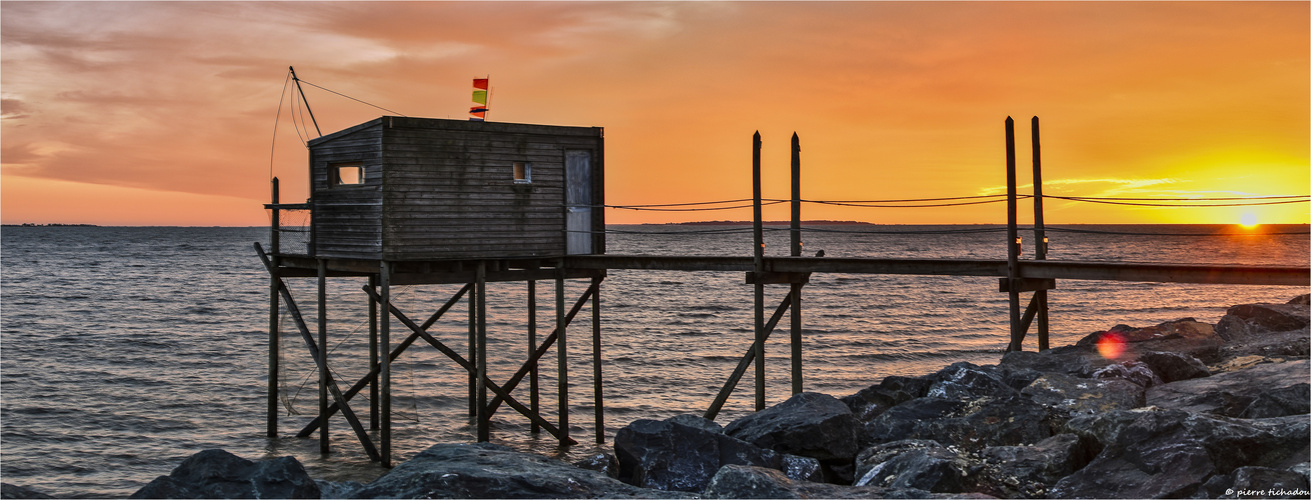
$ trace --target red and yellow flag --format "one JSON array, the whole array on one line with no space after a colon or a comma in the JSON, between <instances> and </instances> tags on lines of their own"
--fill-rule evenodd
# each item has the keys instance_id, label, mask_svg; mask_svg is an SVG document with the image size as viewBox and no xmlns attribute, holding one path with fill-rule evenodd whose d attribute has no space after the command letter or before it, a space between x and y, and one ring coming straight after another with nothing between
<instances>
[{"instance_id":1,"label":"red and yellow flag","mask_svg":"<svg viewBox=\"0 0 1311 500\"><path fill-rule=\"evenodd\" d=\"M471 107L469 121L484 121L488 109L487 105L488 101L489 78L474 78L473 83L472 102L481 106Z\"/></svg>"}]
</instances>

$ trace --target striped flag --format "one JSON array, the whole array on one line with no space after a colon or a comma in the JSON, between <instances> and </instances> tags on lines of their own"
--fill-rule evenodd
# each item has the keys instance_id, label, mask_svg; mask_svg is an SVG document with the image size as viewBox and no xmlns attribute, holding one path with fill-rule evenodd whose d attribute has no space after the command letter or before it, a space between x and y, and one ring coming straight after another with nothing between
<instances>
[{"instance_id":1,"label":"striped flag","mask_svg":"<svg viewBox=\"0 0 1311 500\"><path fill-rule=\"evenodd\" d=\"M471 107L469 121L484 121L488 110L488 106L489 78L474 78L473 83L472 102L481 106Z\"/></svg>"}]
</instances>

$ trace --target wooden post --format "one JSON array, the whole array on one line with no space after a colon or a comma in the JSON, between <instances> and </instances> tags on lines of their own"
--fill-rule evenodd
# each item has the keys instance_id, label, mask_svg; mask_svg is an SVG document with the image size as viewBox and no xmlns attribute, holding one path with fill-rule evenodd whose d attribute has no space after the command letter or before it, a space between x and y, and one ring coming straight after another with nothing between
<instances>
[{"instance_id":1,"label":"wooden post","mask_svg":"<svg viewBox=\"0 0 1311 500\"><path fill-rule=\"evenodd\" d=\"M479 305L479 299L476 289L476 282L469 284L475 287L474 293L470 293L468 299L468 359L475 363L478 355L477 342L477 309ZM477 400L477 386L476 373L468 373L468 411L470 423L475 423L478 415Z\"/></svg>"},{"instance_id":2,"label":"wooden post","mask_svg":"<svg viewBox=\"0 0 1311 500\"><path fill-rule=\"evenodd\" d=\"M1039 118L1035 116L1031 119L1033 162L1034 208L1034 228L1035 260L1046 260L1047 246L1047 238L1045 234L1045 228L1043 202ZM1047 299L1047 290L1039 290L1034 293L1037 310L1038 344L1038 350L1047 350L1049 346L1048 336L1049 330Z\"/></svg>"},{"instance_id":3,"label":"wooden post","mask_svg":"<svg viewBox=\"0 0 1311 500\"><path fill-rule=\"evenodd\" d=\"M381 420L380 441L380 453L383 466L391 468L391 356L385 356L380 359L379 383L380 389L380 406L379 411ZM390 279L391 269L389 263L385 260L380 263L379 282L380 293L379 308L383 312L379 328L379 344L385 351L390 352L390 310L391 306L390 297Z\"/></svg>"},{"instance_id":4,"label":"wooden post","mask_svg":"<svg viewBox=\"0 0 1311 500\"><path fill-rule=\"evenodd\" d=\"M527 282L528 330L528 354L529 358L533 357L537 349L536 330L537 315L536 310L536 281L531 279ZM540 406L538 380L538 369L537 364L533 363L529 373L530 409L535 413L540 412ZM530 432L534 434L540 433L541 426L534 421L531 425Z\"/></svg>"},{"instance_id":5,"label":"wooden post","mask_svg":"<svg viewBox=\"0 0 1311 500\"><path fill-rule=\"evenodd\" d=\"M369 308L369 320L370 373L377 372L379 364L378 309L377 301L370 296L368 298ZM379 429L378 410L378 385L376 379L369 384L370 416L370 429L375 430ZM372 290L376 289L378 281L377 276L369 276L368 281L368 287Z\"/></svg>"},{"instance_id":6,"label":"wooden post","mask_svg":"<svg viewBox=\"0 0 1311 500\"><path fill-rule=\"evenodd\" d=\"M569 417L568 388L567 347L566 340L565 297L564 259L557 261L556 298L557 367L559 433L560 446L567 446L569 439Z\"/></svg>"},{"instance_id":7,"label":"wooden post","mask_svg":"<svg viewBox=\"0 0 1311 500\"><path fill-rule=\"evenodd\" d=\"M328 378L327 355L328 351L327 332L326 277L326 261L319 258L317 273L318 330L319 382L319 406L320 430L319 449L322 454L329 454L329 423L327 418L328 396Z\"/></svg>"},{"instance_id":8,"label":"wooden post","mask_svg":"<svg viewBox=\"0 0 1311 500\"><path fill-rule=\"evenodd\" d=\"M1017 225L1016 168L1014 130L1014 120L1008 116L1005 122L1006 143L1007 193L1007 213L1008 221L1007 232L1008 268L1010 319L1010 331L1011 337L1007 351L1019 351L1023 332L1020 329L1019 292L1017 287L1019 250Z\"/></svg>"},{"instance_id":9,"label":"wooden post","mask_svg":"<svg viewBox=\"0 0 1311 500\"><path fill-rule=\"evenodd\" d=\"M600 291L601 277L592 277L592 285L594 292L591 299L592 305L592 329L594 400L596 444L605 444L604 417L603 390L602 365L600 314Z\"/></svg>"},{"instance_id":10,"label":"wooden post","mask_svg":"<svg viewBox=\"0 0 1311 500\"><path fill-rule=\"evenodd\" d=\"M801 293L802 283L791 283L791 305L790 309L791 329L792 394L797 394L803 391L802 336ZM791 216L791 256L796 257L801 256L803 245L801 238L801 215L800 148L798 135L794 132L792 139L791 167L792 185Z\"/></svg>"},{"instance_id":11,"label":"wooden post","mask_svg":"<svg viewBox=\"0 0 1311 500\"><path fill-rule=\"evenodd\" d=\"M279 294L280 281L276 275L270 274L269 338L267 398L267 437L276 438L278 434L278 424L279 402L278 396L279 384L280 333L279 328L280 313ZM277 206L279 202L279 181L275 176L271 182L271 201L274 206L271 210L271 224L270 245L274 252L273 261L276 268L280 236L280 215Z\"/></svg>"},{"instance_id":12,"label":"wooden post","mask_svg":"<svg viewBox=\"0 0 1311 500\"><path fill-rule=\"evenodd\" d=\"M760 411L765 408L764 326L764 284L758 279L754 287L754 324L755 342L753 346L756 351L755 358L755 410ZM756 273L764 273L763 252L764 246L763 237L761 171L761 138L758 130L753 137L753 195L754 269Z\"/></svg>"},{"instance_id":13,"label":"wooden post","mask_svg":"<svg viewBox=\"0 0 1311 500\"><path fill-rule=\"evenodd\" d=\"M486 261L479 261L476 270L476 293L478 297L477 318L477 349L476 368L477 410L477 441L486 442L490 440L490 421L487 409L487 387L484 381L487 377L486 316Z\"/></svg>"}]
</instances>

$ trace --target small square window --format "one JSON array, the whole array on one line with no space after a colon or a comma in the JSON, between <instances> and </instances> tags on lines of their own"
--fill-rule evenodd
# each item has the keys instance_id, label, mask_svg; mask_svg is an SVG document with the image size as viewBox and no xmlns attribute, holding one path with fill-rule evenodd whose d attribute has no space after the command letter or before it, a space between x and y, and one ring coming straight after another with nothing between
<instances>
[{"instance_id":1,"label":"small square window","mask_svg":"<svg viewBox=\"0 0 1311 500\"><path fill-rule=\"evenodd\" d=\"M363 164L358 162L335 164L330 165L331 186L343 186L360 185L364 184L365 178L365 174Z\"/></svg>"},{"instance_id":2,"label":"small square window","mask_svg":"<svg viewBox=\"0 0 1311 500\"><path fill-rule=\"evenodd\" d=\"M531 183L531 164L527 162L513 162L513 179L515 183Z\"/></svg>"}]
</instances>

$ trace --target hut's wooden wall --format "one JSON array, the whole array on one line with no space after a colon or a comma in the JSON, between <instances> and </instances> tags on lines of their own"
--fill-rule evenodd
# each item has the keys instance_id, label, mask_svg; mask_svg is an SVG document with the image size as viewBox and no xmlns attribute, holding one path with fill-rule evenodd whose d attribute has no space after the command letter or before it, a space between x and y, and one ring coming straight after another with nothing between
<instances>
[{"instance_id":1,"label":"hut's wooden wall","mask_svg":"<svg viewBox=\"0 0 1311 500\"><path fill-rule=\"evenodd\" d=\"M393 260L561 256L565 254L565 151L586 150L599 155L600 129L466 122L398 120L385 130L383 139L386 163L383 225L384 259ZM513 162L529 162L531 182L517 184L513 177Z\"/></svg>"},{"instance_id":2,"label":"hut's wooden wall","mask_svg":"<svg viewBox=\"0 0 1311 500\"><path fill-rule=\"evenodd\" d=\"M591 156L593 205L603 204L603 136L600 128L566 127L392 117L385 117L310 142L314 192L314 219L317 256L401 261L562 256L566 254L565 160L567 151L587 151ZM351 161L363 161L366 178L363 186L331 186L332 165ZM530 163L530 183L514 182L514 162ZM604 210L594 208L590 227L583 230L604 231ZM591 253L604 253L604 233L596 232Z\"/></svg>"},{"instance_id":3,"label":"hut's wooden wall","mask_svg":"<svg viewBox=\"0 0 1311 500\"><path fill-rule=\"evenodd\" d=\"M376 120L330 135L331 139L311 146L312 220L315 255L325 257L376 259L381 257L383 248L381 227L382 211L383 166L381 144L383 132L380 120ZM363 165L365 177L362 185L331 186L336 164L359 162Z\"/></svg>"}]
</instances>

